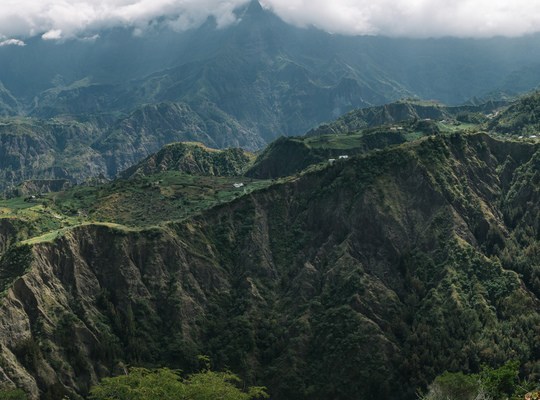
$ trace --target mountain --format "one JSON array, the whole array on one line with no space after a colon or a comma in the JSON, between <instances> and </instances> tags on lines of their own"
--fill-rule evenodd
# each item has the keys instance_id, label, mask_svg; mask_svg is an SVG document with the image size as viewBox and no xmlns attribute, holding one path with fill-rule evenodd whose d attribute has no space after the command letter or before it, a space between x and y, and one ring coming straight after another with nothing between
<instances>
[{"instance_id":1,"label":"mountain","mask_svg":"<svg viewBox=\"0 0 540 400\"><path fill-rule=\"evenodd\" d=\"M506 109L493 116L488 125L490 130L498 133L523 136L532 136L540 134L540 93L536 92L525 96L517 100Z\"/></svg>"},{"instance_id":2,"label":"mountain","mask_svg":"<svg viewBox=\"0 0 540 400\"><path fill-rule=\"evenodd\" d=\"M468 114L488 114L502 108L507 105L507 101L489 101L477 104L454 106L448 106L438 103L423 101L416 101L413 99L407 99L380 106L356 109L342 116L336 120L328 124L324 124L308 132L307 135L311 136L329 134L345 134L358 131L362 129L385 125L389 125L414 120L447 120L463 119Z\"/></svg>"},{"instance_id":3,"label":"mountain","mask_svg":"<svg viewBox=\"0 0 540 400\"><path fill-rule=\"evenodd\" d=\"M20 105L17 99L3 86L0 81L0 115L2 116L17 115L20 111Z\"/></svg>"},{"instance_id":4,"label":"mountain","mask_svg":"<svg viewBox=\"0 0 540 400\"><path fill-rule=\"evenodd\" d=\"M223 150L210 149L199 143L184 143L175 143L168 145L156 153L146 158L146 159L122 172L119 177L128 179L143 175L153 175L159 172L166 171L181 171L189 174L219 176L240 176L247 168L251 164L252 156L240 149L234 148Z\"/></svg>"},{"instance_id":5,"label":"mountain","mask_svg":"<svg viewBox=\"0 0 540 400\"><path fill-rule=\"evenodd\" d=\"M4 289L0 307L2 380L24 388L32 397L55 398L84 394L99 377L122 372L125 365L164 365L189 371L196 367L198 354L208 354L215 367L239 371L246 382L267 385L274 399L415 398L415 391L447 369L477 372L484 362L495 367L510 358L520 359L525 374L532 372L540 350L538 332L540 321L540 279L537 268L538 182L539 144L496 140L484 134L434 136L366 154L274 182L266 181L265 186L202 209L178 221L127 226L58 215L61 198L49 206L5 202L0 221L0 281ZM112 182L109 190L137 191L121 185L140 185L135 180ZM179 185L170 180L153 189L162 197ZM59 228L47 232L46 226L53 223Z\"/></svg>"},{"instance_id":6,"label":"mountain","mask_svg":"<svg viewBox=\"0 0 540 400\"><path fill-rule=\"evenodd\" d=\"M158 23L142 35L135 35L128 28L104 30L90 40L68 40L58 43L32 38L23 46L0 48L0 79L6 90L0 114L29 116L46 119L68 115L72 117L116 113L124 117L145 106L166 103L187 106L196 114L229 126L229 138L251 149L260 148L280 136L300 135L326 121L331 121L350 110L384 104L406 97L437 100L443 103L455 105L503 91L505 96L529 90L539 85L533 72L540 61L536 35L510 39L501 38L470 40L466 39L406 39L362 36L350 37L328 33L312 28L298 28L286 23L255 1L236 11L238 20L230 26L218 28L211 17L202 26L182 32L174 32ZM208 132L207 145L225 147L221 129Z\"/></svg>"},{"instance_id":7,"label":"mountain","mask_svg":"<svg viewBox=\"0 0 540 400\"><path fill-rule=\"evenodd\" d=\"M236 372L248 386L265 385L274 400L413 399L444 371L478 373L516 359L522 377L537 381L540 355L540 142L535 139L540 95L513 96L537 86L535 69L540 61L539 35L506 39L406 39L362 36L350 37L289 25L254 0L236 11L237 21L223 28L212 17L196 28L176 33L158 19L142 33L128 28L103 29L94 36L56 42L29 37L24 46L0 46L0 191L0 371L0 398L4 388L21 388L32 399L83 399L101 378L125 374L128 367L162 367L195 373L203 354L214 369ZM245 150L261 150L256 157Z\"/></svg>"},{"instance_id":8,"label":"mountain","mask_svg":"<svg viewBox=\"0 0 540 400\"><path fill-rule=\"evenodd\" d=\"M181 141L196 141L213 148L242 147L252 149L260 147L263 143L261 139L248 130L244 129L238 122L217 110L210 108L202 112L196 112L189 105L182 103L170 103L166 102L141 107L129 115L119 119L109 126L92 144L93 149L103 155L106 161L108 176L114 176L119 172L133 165L145 157L157 151L166 144Z\"/></svg>"},{"instance_id":9,"label":"mountain","mask_svg":"<svg viewBox=\"0 0 540 400\"><path fill-rule=\"evenodd\" d=\"M321 125L311 130L301 137L280 138L270 144L260 153L252 167L246 172L247 176L259 178L276 178L295 174L314 164L339 161L353 155L366 153L375 149L381 149L427 136L466 130L481 130L494 112L500 112L508 103L491 101L486 103L450 107L435 103L410 100L403 100L398 102L385 105L354 110L330 123Z\"/></svg>"},{"instance_id":10,"label":"mountain","mask_svg":"<svg viewBox=\"0 0 540 400\"><path fill-rule=\"evenodd\" d=\"M209 105L203 110L196 111L185 103L163 102L143 106L126 115L113 113L93 115L64 116L46 119L23 117L10 117L0 121L0 190L9 191L25 180L38 179L67 179L76 184L99 175L111 178L157 151L166 144L181 141L196 141L213 148L241 147L254 150L261 147L265 142L241 123ZM357 150L353 151L351 145L347 144L351 154L402 142L439 129L421 119L445 120L457 124L457 120L477 124L486 119L485 115L499 109L505 102L490 102L477 105L449 107L433 103L408 100L372 108L354 110L329 124L324 124L308 132L307 136L321 136L335 134L346 134L380 124L387 125L386 136L376 130L368 133L379 133L362 138L356 145ZM319 151L315 157L310 156L298 163L304 156L294 155L285 162L277 157L277 168L290 167L278 173L270 172L252 173L253 177L285 176L314 163L340 155L339 145L333 151ZM398 135L390 130L390 125L400 121L409 137ZM421 122L412 125L404 122L415 119ZM329 146L320 143L314 147L324 148ZM268 155L273 145L263 152Z\"/></svg>"},{"instance_id":11,"label":"mountain","mask_svg":"<svg viewBox=\"0 0 540 400\"><path fill-rule=\"evenodd\" d=\"M174 103L160 103L153 105L147 105L137 109L127 116L119 116L103 114L98 116L60 117L45 120L25 117L13 117L0 121L0 190L12 189L23 181L31 179L67 179L74 183L78 183L99 175L112 177L135 164L167 144L179 141L197 141L216 148L235 147L257 148L262 144L261 140L245 130L235 121L220 113L202 115L195 112L186 104Z\"/></svg>"},{"instance_id":12,"label":"mountain","mask_svg":"<svg viewBox=\"0 0 540 400\"><path fill-rule=\"evenodd\" d=\"M353 155L366 153L375 149L381 149L406 142L410 136L408 135L409 131L392 131L388 129L380 128L374 132L345 135L341 136L327 135L315 137L288 138L282 137L271 143L257 158L254 163L246 172L246 176L262 179L274 179L295 174L315 164L339 162L343 159L347 159ZM416 138L417 133L413 133Z\"/></svg>"}]
</instances>

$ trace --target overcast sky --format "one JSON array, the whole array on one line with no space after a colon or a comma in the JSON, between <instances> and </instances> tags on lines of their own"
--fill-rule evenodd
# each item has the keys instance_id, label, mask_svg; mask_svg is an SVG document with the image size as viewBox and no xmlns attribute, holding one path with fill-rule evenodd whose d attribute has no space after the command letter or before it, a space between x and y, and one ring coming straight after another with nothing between
<instances>
[{"instance_id":1,"label":"overcast sky","mask_svg":"<svg viewBox=\"0 0 540 400\"><path fill-rule=\"evenodd\" d=\"M540 31L540 0L260 0L265 8L271 9L286 21L299 26L315 26L330 32L355 35L361 34L415 37L430 37L451 36L464 37L517 36ZM119 26L133 26L136 33L143 34L145 29L157 20L165 20L175 29L182 30L197 26L210 15L215 16L219 26L224 27L236 21L234 10L249 0L0 0L0 46L22 46L26 37L39 35L45 40L55 40L75 37L92 38L100 28Z\"/></svg>"}]
</instances>

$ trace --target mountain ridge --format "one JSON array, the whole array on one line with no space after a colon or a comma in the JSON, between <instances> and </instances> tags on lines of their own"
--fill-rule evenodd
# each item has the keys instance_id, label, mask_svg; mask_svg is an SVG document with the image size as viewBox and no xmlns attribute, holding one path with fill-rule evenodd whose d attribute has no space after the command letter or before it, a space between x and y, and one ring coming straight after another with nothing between
<instances>
[{"instance_id":1,"label":"mountain ridge","mask_svg":"<svg viewBox=\"0 0 540 400\"><path fill-rule=\"evenodd\" d=\"M194 142L182 142L169 144L154 154L148 157L139 163L129 168L121 173L120 177L124 179L131 179L138 176L155 174L159 172L172 170L185 172L189 174L194 174L218 176L240 176L247 168L251 164L253 156L238 148L234 148L222 150L210 149L200 143Z\"/></svg>"},{"instance_id":2,"label":"mountain ridge","mask_svg":"<svg viewBox=\"0 0 540 400\"><path fill-rule=\"evenodd\" d=\"M35 397L39 393L83 393L101 375L122 367L119 362L161 362L188 370L199 352L209 355L217 367L226 366L240 372L246 381L267 385L274 398L349 398L360 395L373 399L399 393L399 398L412 399L415 391L446 369L455 367L475 371L483 361L492 365L516 353L530 370L539 344L533 328L540 319L540 287L536 283L528 233L540 211L534 205L525 216L523 205L538 195L526 176L535 171L539 144L496 140L486 135L456 135L427 138L318 169L213 207L186 220L141 230L107 223L85 225L32 239L3 253L0 265L20 265L0 307L0 324L13 324L13 335L2 339L3 371ZM62 365L60 376L49 365ZM33 358L22 358L32 349Z\"/></svg>"}]
</instances>

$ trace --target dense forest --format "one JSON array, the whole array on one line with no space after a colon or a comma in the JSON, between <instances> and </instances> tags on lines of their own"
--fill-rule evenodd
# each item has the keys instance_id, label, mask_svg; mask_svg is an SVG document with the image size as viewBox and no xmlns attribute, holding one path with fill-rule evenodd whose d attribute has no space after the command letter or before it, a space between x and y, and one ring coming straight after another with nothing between
<instances>
[{"instance_id":1,"label":"dense forest","mask_svg":"<svg viewBox=\"0 0 540 400\"><path fill-rule=\"evenodd\" d=\"M11 379L33 397L42 392L42 398L55 398L60 393L85 395L101 377L122 372L125 365L178 368L188 374L197 372L199 355L208 355L215 371L234 370L248 385L265 386L272 398L340 399L389 397L412 399L418 389L425 390L444 370L481 375L487 366L495 370L511 360L519 362L519 379L538 380L540 303L538 178L539 144L515 140L499 140L484 134L455 133L434 135L330 163L325 160L287 178L251 182L240 176L226 177L197 175L164 169L134 178L68 190L28 202L6 201L2 222L4 299L0 311L0 323L12 327L10 336L3 336L2 359ZM150 220L110 203L119 198L158 207L171 201L185 210L177 221L147 205ZM182 198L194 193L188 177L198 176L210 185L188 212ZM182 166L184 151L169 154L167 165ZM223 179L229 181L219 192L207 192ZM245 188L234 189L234 182L245 181Z\"/></svg>"}]
</instances>

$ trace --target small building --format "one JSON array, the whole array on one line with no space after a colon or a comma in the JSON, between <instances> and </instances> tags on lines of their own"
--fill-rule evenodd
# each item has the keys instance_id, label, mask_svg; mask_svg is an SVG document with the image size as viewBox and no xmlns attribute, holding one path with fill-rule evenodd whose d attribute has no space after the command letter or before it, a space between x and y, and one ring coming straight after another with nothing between
<instances>
[{"instance_id":1,"label":"small building","mask_svg":"<svg viewBox=\"0 0 540 400\"><path fill-rule=\"evenodd\" d=\"M235 183L232 185L236 188L240 188L244 187L244 183Z\"/></svg>"},{"instance_id":2,"label":"small building","mask_svg":"<svg viewBox=\"0 0 540 400\"><path fill-rule=\"evenodd\" d=\"M328 159L329 164L331 164L335 163L336 159L332 158L330 159Z\"/></svg>"},{"instance_id":3,"label":"small building","mask_svg":"<svg viewBox=\"0 0 540 400\"><path fill-rule=\"evenodd\" d=\"M537 138L537 135L531 135L530 138Z\"/></svg>"}]
</instances>

